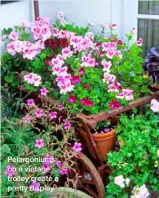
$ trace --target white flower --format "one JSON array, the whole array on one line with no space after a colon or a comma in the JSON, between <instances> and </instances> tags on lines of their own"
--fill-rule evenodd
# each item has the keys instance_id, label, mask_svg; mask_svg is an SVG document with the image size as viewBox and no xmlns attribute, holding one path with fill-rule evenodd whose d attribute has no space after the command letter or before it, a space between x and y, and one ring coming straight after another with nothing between
<instances>
[{"instance_id":1,"label":"white flower","mask_svg":"<svg viewBox=\"0 0 159 198\"><path fill-rule=\"evenodd\" d=\"M149 192L145 185L140 186L142 187L137 187L139 186L134 187L133 192L132 190L133 194L131 197L132 198L147 198L149 196Z\"/></svg>"},{"instance_id":2,"label":"white flower","mask_svg":"<svg viewBox=\"0 0 159 198\"><path fill-rule=\"evenodd\" d=\"M130 181L129 177L128 179L127 177L125 180L126 185L129 185Z\"/></svg>"},{"instance_id":3,"label":"white flower","mask_svg":"<svg viewBox=\"0 0 159 198\"><path fill-rule=\"evenodd\" d=\"M125 186L124 182L125 180L122 175L118 176L114 178L114 183L122 188L126 187Z\"/></svg>"},{"instance_id":4,"label":"white flower","mask_svg":"<svg viewBox=\"0 0 159 198\"><path fill-rule=\"evenodd\" d=\"M57 18L59 20L65 19L65 13L62 11L58 12L56 19Z\"/></svg>"},{"instance_id":5,"label":"white flower","mask_svg":"<svg viewBox=\"0 0 159 198\"><path fill-rule=\"evenodd\" d=\"M159 103L156 99L152 99L151 102L151 107L152 111L157 112L159 112Z\"/></svg>"}]
</instances>

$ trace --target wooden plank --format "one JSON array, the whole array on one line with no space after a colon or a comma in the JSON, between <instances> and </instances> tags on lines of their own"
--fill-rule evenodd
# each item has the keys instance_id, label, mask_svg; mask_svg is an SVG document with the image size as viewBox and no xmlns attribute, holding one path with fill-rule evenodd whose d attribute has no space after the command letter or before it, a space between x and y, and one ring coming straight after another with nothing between
<instances>
[{"instance_id":1,"label":"wooden plank","mask_svg":"<svg viewBox=\"0 0 159 198\"><path fill-rule=\"evenodd\" d=\"M159 91L156 92L149 96L143 97L137 100L138 101L131 102L130 101L129 106L123 107L121 107L116 110L111 110L108 112L100 112L100 113L89 116L87 116L83 114L77 115L86 121L90 128L91 127L95 127L95 125L99 122L103 121L109 118L116 116L121 113L125 112L134 108L137 107L141 106L148 103L154 98L158 98L159 96Z\"/></svg>"}]
</instances>

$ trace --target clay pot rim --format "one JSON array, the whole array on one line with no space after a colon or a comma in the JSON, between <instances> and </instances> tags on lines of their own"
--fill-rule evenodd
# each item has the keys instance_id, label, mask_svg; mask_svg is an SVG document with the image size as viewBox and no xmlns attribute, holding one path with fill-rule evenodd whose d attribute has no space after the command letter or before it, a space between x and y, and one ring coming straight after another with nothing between
<instances>
[{"instance_id":1,"label":"clay pot rim","mask_svg":"<svg viewBox=\"0 0 159 198\"><path fill-rule=\"evenodd\" d=\"M100 138L104 137L109 136L115 133L116 129L116 128L106 133L93 134L91 135L95 138L99 138L100 136Z\"/></svg>"}]
</instances>

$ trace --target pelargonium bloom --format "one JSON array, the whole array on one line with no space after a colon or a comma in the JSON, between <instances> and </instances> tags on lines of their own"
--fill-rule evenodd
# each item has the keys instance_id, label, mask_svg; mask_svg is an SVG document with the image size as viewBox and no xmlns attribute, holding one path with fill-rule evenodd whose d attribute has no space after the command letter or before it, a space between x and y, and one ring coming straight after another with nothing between
<instances>
[{"instance_id":1,"label":"pelargonium bloom","mask_svg":"<svg viewBox=\"0 0 159 198\"><path fill-rule=\"evenodd\" d=\"M73 148L74 151L76 152L80 152L82 150L81 145L81 143L75 142Z\"/></svg>"},{"instance_id":2,"label":"pelargonium bloom","mask_svg":"<svg viewBox=\"0 0 159 198\"><path fill-rule=\"evenodd\" d=\"M54 111L55 112L51 112L50 111L49 116L51 119L56 119L57 117L57 115L58 113Z\"/></svg>"},{"instance_id":3,"label":"pelargonium bloom","mask_svg":"<svg viewBox=\"0 0 159 198\"><path fill-rule=\"evenodd\" d=\"M139 46L142 46L143 40L144 39L139 38L141 39L137 40L136 44Z\"/></svg>"},{"instance_id":4,"label":"pelargonium bloom","mask_svg":"<svg viewBox=\"0 0 159 198\"><path fill-rule=\"evenodd\" d=\"M68 120L64 120L64 129L68 130L69 129L70 129L72 125L71 124Z\"/></svg>"},{"instance_id":5,"label":"pelargonium bloom","mask_svg":"<svg viewBox=\"0 0 159 198\"><path fill-rule=\"evenodd\" d=\"M111 61L106 61L104 58L102 61L103 68L104 67L103 71L106 71L108 74L110 71L110 69L112 65Z\"/></svg>"},{"instance_id":6,"label":"pelargonium bloom","mask_svg":"<svg viewBox=\"0 0 159 198\"><path fill-rule=\"evenodd\" d=\"M80 102L83 106L87 106L90 107L94 106L94 102L88 98L84 98L80 100Z\"/></svg>"},{"instance_id":7,"label":"pelargonium bloom","mask_svg":"<svg viewBox=\"0 0 159 198\"><path fill-rule=\"evenodd\" d=\"M34 99L28 99L26 102L29 107L35 106L35 104Z\"/></svg>"},{"instance_id":8,"label":"pelargonium bloom","mask_svg":"<svg viewBox=\"0 0 159 198\"><path fill-rule=\"evenodd\" d=\"M71 82L74 84L80 83L81 81L80 76L72 76Z\"/></svg>"},{"instance_id":9,"label":"pelargonium bloom","mask_svg":"<svg viewBox=\"0 0 159 198\"><path fill-rule=\"evenodd\" d=\"M103 82L107 82L109 85L109 83L113 83L116 79L116 76L112 74L104 73L104 77Z\"/></svg>"},{"instance_id":10,"label":"pelargonium bloom","mask_svg":"<svg viewBox=\"0 0 159 198\"><path fill-rule=\"evenodd\" d=\"M19 37L17 32L13 31L9 34L9 39L13 40L17 40Z\"/></svg>"},{"instance_id":11,"label":"pelargonium bloom","mask_svg":"<svg viewBox=\"0 0 159 198\"><path fill-rule=\"evenodd\" d=\"M30 191L37 192L39 192L40 188L40 183L36 181L33 181L29 187Z\"/></svg>"},{"instance_id":12,"label":"pelargonium bloom","mask_svg":"<svg viewBox=\"0 0 159 198\"><path fill-rule=\"evenodd\" d=\"M40 90L40 94L45 96L46 94L47 96L48 90L45 88L41 88Z\"/></svg>"},{"instance_id":13,"label":"pelargonium bloom","mask_svg":"<svg viewBox=\"0 0 159 198\"><path fill-rule=\"evenodd\" d=\"M33 117L29 115L25 115L27 116L22 117L23 122L26 124L30 124L33 119Z\"/></svg>"},{"instance_id":14,"label":"pelargonium bloom","mask_svg":"<svg viewBox=\"0 0 159 198\"><path fill-rule=\"evenodd\" d=\"M62 166L62 162L59 160L56 162L56 166L59 168Z\"/></svg>"},{"instance_id":15,"label":"pelargonium bloom","mask_svg":"<svg viewBox=\"0 0 159 198\"><path fill-rule=\"evenodd\" d=\"M7 169L5 170L4 174L10 177L12 177L16 174L15 170L15 166L11 165L7 165Z\"/></svg>"},{"instance_id":16,"label":"pelargonium bloom","mask_svg":"<svg viewBox=\"0 0 159 198\"><path fill-rule=\"evenodd\" d=\"M61 111L65 108L64 107L61 103L61 105L58 105L58 109Z\"/></svg>"},{"instance_id":17,"label":"pelargonium bloom","mask_svg":"<svg viewBox=\"0 0 159 198\"><path fill-rule=\"evenodd\" d=\"M159 112L159 102L157 100L153 99L151 101L151 108L153 112Z\"/></svg>"},{"instance_id":18,"label":"pelargonium bloom","mask_svg":"<svg viewBox=\"0 0 159 198\"><path fill-rule=\"evenodd\" d=\"M124 43L120 40L118 40L117 44L120 45L122 45Z\"/></svg>"},{"instance_id":19,"label":"pelargonium bloom","mask_svg":"<svg viewBox=\"0 0 159 198\"><path fill-rule=\"evenodd\" d=\"M109 106L114 109L119 109L117 108L121 107L121 105L119 101L117 100L113 100L113 101L109 103Z\"/></svg>"},{"instance_id":20,"label":"pelargonium bloom","mask_svg":"<svg viewBox=\"0 0 159 198\"><path fill-rule=\"evenodd\" d=\"M118 92L122 90L121 84L118 82L116 81L108 85L109 90L107 91L110 92Z\"/></svg>"},{"instance_id":21,"label":"pelargonium bloom","mask_svg":"<svg viewBox=\"0 0 159 198\"><path fill-rule=\"evenodd\" d=\"M39 86L41 83L41 76L38 75L33 73L30 73L24 76L24 81L25 81L29 84L33 84L35 86Z\"/></svg>"},{"instance_id":22,"label":"pelargonium bloom","mask_svg":"<svg viewBox=\"0 0 159 198\"><path fill-rule=\"evenodd\" d=\"M71 95L70 95L68 100L69 100L70 105L71 104L75 102L77 98L75 96Z\"/></svg>"},{"instance_id":23,"label":"pelargonium bloom","mask_svg":"<svg viewBox=\"0 0 159 198\"><path fill-rule=\"evenodd\" d=\"M43 139L37 139L35 143L35 147L40 148L44 147L44 144Z\"/></svg>"},{"instance_id":24,"label":"pelargonium bloom","mask_svg":"<svg viewBox=\"0 0 159 198\"><path fill-rule=\"evenodd\" d=\"M82 66L79 70L79 74L82 75L86 74L85 73L85 70Z\"/></svg>"},{"instance_id":25,"label":"pelargonium bloom","mask_svg":"<svg viewBox=\"0 0 159 198\"><path fill-rule=\"evenodd\" d=\"M60 171L60 174L63 175L67 175L68 173L68 169L64 168L63 167Z\"/></svg>"},{"instance_id":26,"label":"pelargonium bloom","mask_svg":"<svg viewBox=\"0 0 159 198\"><path fill-rule=\"evenodd\" d=\"M42 168L43 166L44 173L46 173L50 171L51 169L51 164L48 162L44 162Z\"/></svg>"},{"instance_id":27,"label":"pelargonium bloom","mask_svg":"<svg viewBox=\"0 0 159 198\"><path fill-rule=\"evenodd\" d=\"M83 88L88 89L90 88L90 85L86 84L85 85L84 83Z\"/></svg>"},{"instance_id":28,"label":"pelargonium bloom","mask_svg":"<svg viewBox=\"0 0 159 198\"><path fill-rule=\"evenodd\" d=\"M35 114L37 118L41 118L43 115L43 110L39 108L35 111Z\"/></svg>"}]
</instances>

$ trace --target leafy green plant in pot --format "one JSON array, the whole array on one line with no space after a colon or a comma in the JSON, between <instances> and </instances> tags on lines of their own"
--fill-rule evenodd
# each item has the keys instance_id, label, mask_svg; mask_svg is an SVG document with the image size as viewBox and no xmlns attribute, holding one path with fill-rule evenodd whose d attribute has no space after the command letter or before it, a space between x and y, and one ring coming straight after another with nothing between
<instances>
[{"instance_id":1,"label":"leafy green plant in pot","mask_svg":"<svg viewBox=\"0 0 159 198\"><path fill-rule=\"evenodd\" d=\"M143 115L139 114L135 115L134 113L130 118L124 115L120 117L120 123L116 130L117 135L119 142L121 139L124 143L118 152L110 152L108 155L108 163L112 169L112 173L109 178L110 182L106 187L106 198L117 197L132 197L130 198L142 197L146 198L150 196L152 192L159 192L159 137L159 115L158 117L159 109L159 103L154 98L151 103L151 111L148 105L145 112Z\"/></svg>"}]
</instances>

